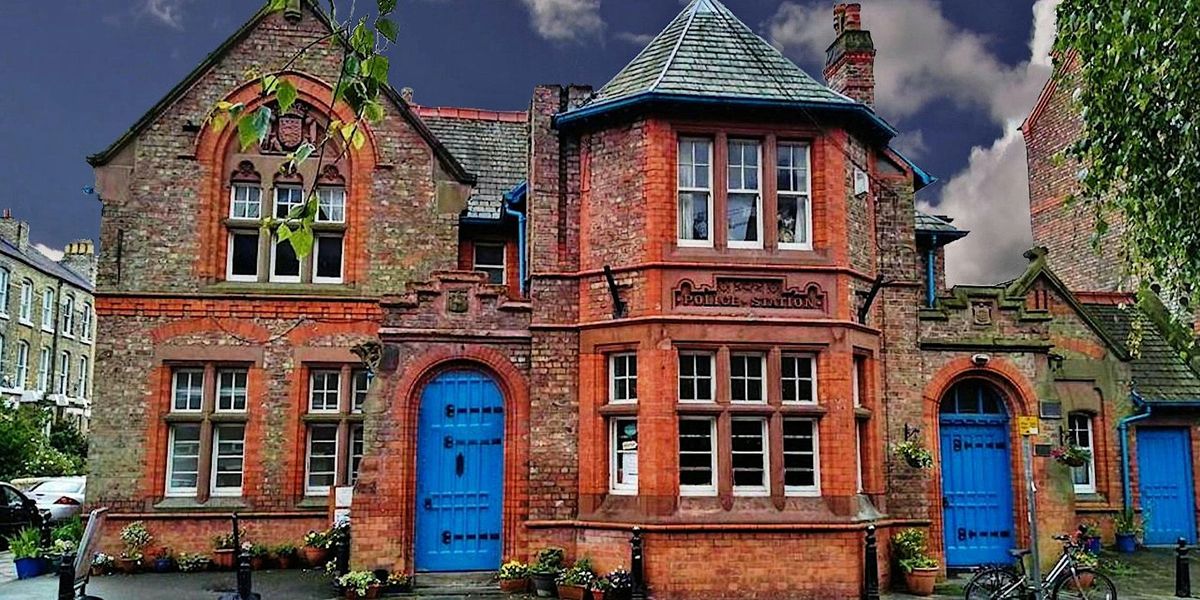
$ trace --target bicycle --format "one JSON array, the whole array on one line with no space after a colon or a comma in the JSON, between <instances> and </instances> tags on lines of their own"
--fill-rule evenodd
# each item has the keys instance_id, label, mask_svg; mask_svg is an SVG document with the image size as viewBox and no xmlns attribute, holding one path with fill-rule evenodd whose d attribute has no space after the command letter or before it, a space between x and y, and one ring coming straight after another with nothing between
<instances>
[{"instance_id":1,"label":"bicycle","mask_svg":"<svg viewBox=\"0 0 1200 600\"><path fill-rule=\"evenodd\" d=\"M1080 566L1077 558L1083 550L1082 544L1078 543L1069 535L1056 535L1052 538L1063 543L1063 550L1056 564L1040 582L1032 581L1024 565L1024 557L1032 552L1027 549L1014 549L1009 551L1015 560L1015 566L1002 566L985 568L972 577L964 592L966 600L1026 600L1034 597L1035 592L1040 590L1048 600L1117 600L1117 590L1111 579L1089 566Z\"/></svg>"}]
</instances>

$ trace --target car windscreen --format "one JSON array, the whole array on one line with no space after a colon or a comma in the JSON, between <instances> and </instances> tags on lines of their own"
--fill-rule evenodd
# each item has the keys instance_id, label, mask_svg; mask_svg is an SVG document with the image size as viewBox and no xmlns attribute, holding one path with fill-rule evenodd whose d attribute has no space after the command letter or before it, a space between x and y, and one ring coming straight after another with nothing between
<instances>
[{"instance_id":1,"label":"car windscreen","mask_svg":"<svg viewBox=\"0 0 1200 600\"><path fill-rule=\"evenodd\" d=\"M59 493L79 493L83 484L83 482L66 480L49 480L41 483L35 486L31 491L44 494Z\"/></svg>"}]
</instances>

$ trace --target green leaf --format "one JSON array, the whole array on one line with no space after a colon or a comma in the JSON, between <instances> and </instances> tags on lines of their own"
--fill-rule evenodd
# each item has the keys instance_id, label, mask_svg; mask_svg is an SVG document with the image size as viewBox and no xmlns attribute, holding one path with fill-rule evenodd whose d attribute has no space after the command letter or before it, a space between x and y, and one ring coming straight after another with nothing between
<instances>
[{"instance_id":1,"label":"green leaf","mask_svg":"<svg viewBox=\"0 0 1200 600\"><path fill-rule=\"evenodd\" d=\"M367 27L365 22L360 22L354 29L350 39L350 45L353 50L361 56L366 57L371 55L374 51L374 32Z\"/></svg>"},{"instance_id":2,"label":"green leaf","mask_svg":"<svg viewBox=\"0 0 1200 600\"><path fill-rule=\"evenodd\" d=\"M279 242L285 241L291 238L293 234L293 232L286 223L281 223L276 230L276 236Z\"/></svg>"},{"instance_id":3,"label":"green leaf","mask_svg":"<svg viewBox=\"0 0 1200 600\"><path fill-rule=\"evenodd\" d=\"M261 78L262 95L269 95L274 93L279 83L279 79L274 75L266 75Z\"/></svg>"},{"instance_id":4,"label":"green leaf","mask_svg":"<svg viewBox=\"0 0 1200 600\"><path fill-rule=\"evenodd\" d=\"M226 112L215 112L211 118L211 126L215 132L219 133L229 124L229 114Z\"/></svg>"},{"instance_id":5,"label":"green leaf","mask_svg":"<svg viewBox=\"0 0 1200 600\"><path fill-rule=\"evenodd\" d=\"M300 227L292 233L288 241L291 243L297 257L302 259L308 256L312 251L314 240L314 236L313 231L309 222L306 221L301 223Z\"/></svg>"},{"instance_id":6,"label":"green leaf","mask_svg":"<svg viewBox=\"0 0 1200 600\"><path fill-rule=\"evenodd\" d=\"M270 0L267 8L267 12L275 12L283 10L287 7L288 0Z\"/></svg>"},{"instance_id":7,"label":"green leaf","mask_svg":"<svg viewBox=\"0 0 1200 600\"><path fill-rule=\"evenodd\" d=\"M365 145L366 137L361 128L355 128L351 139L351 143L355 150L360 150Z\"/></svg>"},{"instance_id":8,"label":"green leaf","mask_svg":"<svg viewBox=\"0 0 1200 600\"><path fill-rule=\"evenodd\" d=\"M270 108L263 106L251 114L242 115L238 120L238 132L239 142L243 151L264 140L269 132L272 115Z\"/></svg>"},{"instance_id":9,"label":"green leaf","mask_svg":"<svg viewBox=\"0 0 1200 600\"><path fill-rule=\"evenodd\" d=\"M315 150L314 144L307 142L303 144L295 151L293 161L297 167L309 159Z\"/></svg>"},{"instance_id":10,"label":"green leaf","mask_svg":"<svg viewBox=\"0 0 1200 600\"><path fill-rule=\"evenodd\" d=\"M398 28L394 21L382 17L377 19L375 25L378 32L391 43L396 43L398 35Z\"/></svg>"},{"instance_id":11,"label":"green leaf","mask_svg":"<svg viewBox=\"0 0 1200 600\"><path fill-rule=\"evenodd\" d=\"M277 96L280 114L285 113L291 108L298 97L298 92L296 86L289 79L283 79L278 83Z\"/></svg>"},{"instance_id":12,"label":"green leaf","mask_svg":"<svg viewBox=\"0 0 1200 600\"><path fill-rule=\"evenodd\" d=\"M363 65L364 75L369 77L380 84L386 84L389 67L389 60L386 56L376 55L369 58Z\"/></svg>"},{"instance_id":13,"label":"green leaf","mask_svg":"<svg viewBox=\"0 0 1200 600\"><path fill-rule=\"evenodd\" d=\"M387 15L391 13L395 9L397 4L397 0L377 0L378 10L381 15Z\"/></svg>"},{"instance_id":14,"label":"green leaf","mask_svg":"<svg viewBox=\"0 0 1200 600\"><path fill-rule=\"evenodd\" d=\"M368 101L364 106L364 117L372 123L378 123L383 120L385 113L382 105L375 101Z\"/></svg>"}]
</instances>

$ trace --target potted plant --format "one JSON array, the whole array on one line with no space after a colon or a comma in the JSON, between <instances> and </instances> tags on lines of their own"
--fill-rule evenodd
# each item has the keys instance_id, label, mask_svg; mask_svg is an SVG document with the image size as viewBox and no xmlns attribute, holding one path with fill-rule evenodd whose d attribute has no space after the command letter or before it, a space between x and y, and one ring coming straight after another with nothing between
<instances>
[{"instance_id":1,"label":"potted plant","mask_svg":"<svg viewBox=\"0 0 1200 600\"><path fill-rule=\"evenodd\" d=\"M513 559L503 564L497 575L501 591L507 593L523 593L528 590L529 582L529 566L521 561Z\"/></svg>"},{"instance_id":2,"label":"potted plant","mask_svg":"<svg viewBox=\"0 0 1200 600\"><path fill-rule=\"evenodd\" d=\"M1085 548L1087 552L1093 555L1099 554L1101 550L1101 531L1096 523L1092 522L1083 522L1080 526L1081 545Z\"/></svg>"},{"instance_id":3,"label":"potted plant","mask_svg":"<svg viewBox=\"0 0 1200 600\"><path fill-rule=\"evenodd\" d=\"M104 553L96 553L93 558L90 570L92 576L101 576L110 573L114 565L114 561L113 557Z\"/></svg>"},{"instance_id":4,"label":"potted plant","mask_svg":"<svg viewBox=\"0 0 1200 600\"><path fill-rule=\"evenodd\" d=\"M606 597L609 592L611 585L606 575L593 578L592 582L588 587L588 592L590 595L591 600L607 600Z\"/></svg>"},{"instance_id":5,"label":"potted plant","mask_svg":"<svg viewBox=\"0 0 1200 600\"><path fill-rule=\"evenodd\" d=\"M269 548L265 544L250 543L243 544L243 550L249 557L250 563L252 570L262 570L266 568L268 559L270 554Z\"/></svg>"},{"instance_id":6,"label":"potted plant","mask_svg":"<svg viewBox=\"0 0 1200 600\"><path fill-rule=\"evenodd\" d=\"M561 565L565 557L565 552L562 548L548 547L539 551L535 562L529 569L530 577L537 597L556 597L557 593L555 580L562 569Z\"/></svg>"},{"instance_id":7,"label":"potted plant","mask_svg":"<svg viewBox=\"0 0 1200 600\"><path fill-rule=\"evenodd\" d=\"M1068 590L1087 590L1091 588L1094 581L1094 574L1090 571L1086 572L1067 573L1071 580L1066 584ZM1076 567L1094 569L1098 568L1099 564L1098 558L1093 554L1086 552L1079 552L1075 557Z\"/></svg>"},{"instance_id":8,"label":"potted plant","mask_svg":"<svg viewBox=\"0 0 1200 600\"><path fill-rule=\"evenodd\" d=\"M41 550L40 546L41 536L37 528L26 527L13 536L8 538L9 550L13 555L16 572L18 579L27 579L35 577L41 574Z\"/></svg>"},{"instance_id":9,"label":"potted plant","mask_svg":"<svg viewBox=\"0 0 1200 600\"><path fill-rule=\"evenodd\" d=\"M380 582L371 571L352 571L336 579L343 590L345 598L350 600L378 598L382 587Z\"/></svg>"},{"instance_id":10,"label":"potted plant","mask_svg":"<svg viewBox=\"0 0 1200 600\"><path fill-rule=\"evenodd\" d=\"M631 598L633 589L633 579L631 574L623 568L618 568L607 574L604 579L607 581L608 585L605 596L607 600L628 600Z\"/></svg>"},{"instance_id":11,"label":"potted plant","mask_svg":"<svg viewBox=\"0 0 1200 600\"><path fill-rule=\"evenodd\" d=\"M932 595L938 572L939 563L928 554L926 535L924 531L914 528L909 528L897 533L892 540L893 551L904 574L905 583L909 592L918 596L928 596Z\"/></svg>"},{"instance_id":12,"label":"potted plant","mask_svg":"<svg viewBox=\"0 0 1200 600\"><path fill-rule=\"evenodd\" d=\"M910 467L920 469L928 469L932 467L933 463L933 458L931 452L926 448L918 437L913 437L897 444L893 448L893 453L905 461Z\"/></svg>"},{"instance_id":13,"label":"potted plant","mask_svg":"<svg viewBox=\"0 0 1200 600\"><path fill-rule=\"evenodd\" d=\"M158 549L154 556L153 567L155 572L160 573L170 572L174 566L174 562L170 548L163 546Z\"/></svg>"},{"instance_id":14,"label":"potted plant","mask_svg":"<svg viewBox=\"0 0 1200 600\"><path fill-rule=\"evenodd\" d=\"M236 563L234 537L232 531L214 536L213 541L214 550L212 560L213 564L219 569L233 569ZM239 531L239 539L245 540L246 536L244 531Z\"/></svg>"},{"instance_id":15,"label":"potted plant","mask_svg":"<svg viewBox=\"0 0 1200 600\"><path fill-rule=\"evenodd\" d=\"M1113 518L1117 551L1124 553L1132 553L1136 550L1137 536L1141 534L1144 527L1144 522L1148 517L1144 515L1140 523L1135 512L1130 509L1126 509Z\"/></svg>"},{"instance_id":16,"label":"potted plant","mask_svg":"<svg viewBox=\"0 0 1200 600\"><path fill-rule=\"evenodd\" d=\"M380 578L377 572L376 577L384 581L383 592L389 594L400 594L407 593L412 591L412 578L406 574L397 572L388 572L385 578Z\"/></svg>"},{"instance_id":17,"label":"potted plant","mask_svg":"<svg viewBox=\"0 0 1200 600\"><path fill-rule=\"evenodd\" d=\"M40 552L41 573L55 573L61 563L63 557L75 553L77 548L77 544L74 540L68 539L55 538L52 544L48 547L42 548Z\"/></svg>"},{"instance_id":18,"label":"potted plant","mask_svg":"<svg viewBox=\"0 0 1200 600\"><path fill-rule=\"evenodd\" d=\"M311 567L318 567L324 565L329 556L329 537L326 532L310 531L304 536L303 542L303 546L300 550L301 556L306 564Z\"/></svg>"},{"instance_id":19,"label":"potted plant","mask_svg":"<svg viewBox=\"0 0 1200 600\"><path fill-rule=\"evenodd\" d=\"M561 572L556 579L558 597L566 600L583 600L595 577L590 561L587 557L579 559L569 568Z\"/></svg>"},{"instance_id":20,"label":"potted plant","mask_svg":"<svg viewBox=\"0 0 1200 600\"><path fill-rule=\"evenodd\" d=\"M207 556L200 554L180 553L178 557L177 562L180 571L189 573L194 572L206 571L212 567L212 560Z\"/></svg>"},{"instance_id":21,"label":"potted plant","mask_svg":"<svg viewBox=\"0 0 1200 600\"><path fill-rule=\"evenodd\" d=\"M273 550L273 554L280 569L291 569L296 556L297 548L295 544L287 543L283 543L275 546Z\"/></svg>"},{"instance_id":22,"label":"potted plant","mask_svg":"<svg viewBox=\"0 0 1200 600\"><path fill-rule=\"evenodd\" d=\"M1073 444L1065 444L1065 445L1051 449L1051 456L1058 462L1069 467L1074 468L1085 466L1091 458L1091 452L1088 450Z\"/></svg>"},{"instance_id":23,"label":"potted plant","mask_svg":"<svg viewBox=\"0 0 1200 600\"><path fill-rule=\"evenodd\" d=\"M134 521L123 528L119 534L125 548L121 555L117 560L118 569L127 574L133 574L140 568L144 555L143 551L151 542L153 538L142 521Z\"/></svg>"}]
</instances>

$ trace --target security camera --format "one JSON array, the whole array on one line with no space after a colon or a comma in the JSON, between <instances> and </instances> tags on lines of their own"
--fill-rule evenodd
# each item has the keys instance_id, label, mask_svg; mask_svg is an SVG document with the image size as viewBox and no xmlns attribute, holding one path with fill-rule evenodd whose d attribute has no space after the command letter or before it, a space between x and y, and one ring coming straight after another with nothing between
<instances>
[{"instance_id":1,"label":"security camera","mask_svg":"<svg viewBox=\"0 0 1200 600\"><path fill-rule=\"evenodd\" d=\"M980 353L973 355L971 359L973 363L977 366L983 366L987 365L990 360L990 355Z\"/></svg>"}]
</instances>

